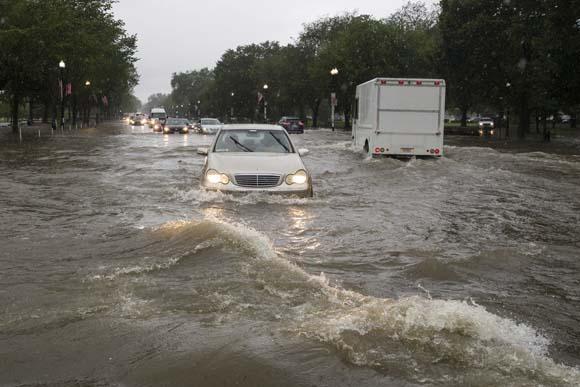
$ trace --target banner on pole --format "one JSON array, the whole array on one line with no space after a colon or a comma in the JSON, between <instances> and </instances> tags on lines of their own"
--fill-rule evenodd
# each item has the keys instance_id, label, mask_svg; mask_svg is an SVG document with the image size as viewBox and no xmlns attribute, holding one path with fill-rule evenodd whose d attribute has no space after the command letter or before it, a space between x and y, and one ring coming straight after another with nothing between
<instances>
[{"instance_id":1,"label":"banner on pole","mask_svg":"<svg viewBox=\"0 0 580 387\"><path fill-rule=\"evenodd\" d=\"M330 97L331 102L331 106L332 106L336 107L338 102L336 95L337 94L333 92L332 94L331 92L331 99Z\"/></svg>"}]
</instances>

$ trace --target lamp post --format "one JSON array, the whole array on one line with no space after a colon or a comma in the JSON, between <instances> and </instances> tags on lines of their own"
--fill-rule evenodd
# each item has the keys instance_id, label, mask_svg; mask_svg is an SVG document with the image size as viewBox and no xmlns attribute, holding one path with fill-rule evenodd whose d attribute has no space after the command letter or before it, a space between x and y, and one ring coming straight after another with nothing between
<instances>
[{"instance_id":1,"label":"lamp post","mask_svg":"<svg viewBox=\"0 0 580 387\"><path fill-rule=\"evenodd\" d=\"M235 94L232 90L231 95L231 105L230 118L230 122L233 122L234 110L234 98Z\"/></svg>"},{"instance_id":2,"label":"lamp post","mask_svg":"<svg viewBox=\"0 0 580 387\"><path fill-rule=\"evenodd\" d=\"M200 109L201 111L200 107L201 101L199 100L197 100L197 114L199 119L201 119L201 113Z\"/></svg>"},{"instance_id":3,"label":"lamp post","mask_svg":"<svg viewBox=\"0 0 580 387\"><path fill-rule=\"evenodd\" d=\"M90 120L91 107L91 103L90 88L91 84L90 80L85 81L85 86L87 89L87 104L85 112L84 122L88 127Z\"/></svg>"},{"instance_id":4,"label":"lamp post","mask_svg":"<svg viewBox=\"0 0 580 387\"><path fill-rule=\"evenodd\" d=\"M269 87L268 84L264 84L263 88L264 92L263 99L264 97L264 112L263 110L264 118L264 122L267 123L267 104L266 93Z\"/></svg>"},{"instance_id":5,"label":"lamp post","mask_svg":"<svg viewBox=\"0 0 580 387\"><path fill-rule=\"evenodd\" d=\"M333 132L335 129L335 107L337 102L336 95L335 90L334 92L335 84L335 80L336 76L339 72L337 68L336 67L330 70L331 78L331 94L330 98L331 106L331 127Z\"/></svg>"},{"instance_id":6,"label":"lamp post","mask_svg":"<svg viewBox=\"0 0 580 387\"><path fill-rule=\"evenodd\" d=\"M506 126L506 130L505 137L508 138L510 137L510 113L509 102L508 100L507 113ZM506 85L507 93L509 97L511 89L510 91L511 86L512 86L510 82L507 82ZM511 102L511 97L510 100Z\"/></svg>"},{"instance_id":7,"label":"lamp post","mask_svg":"<svg viewBox=\"0 0 580 387\"><path fill-rule=\"evenodd\" d=\"M60 126L62 131L64 128L64 98L65 94L64 87L64 70L66 67L65 63L62 59L59 63L60 81L61 104L61 121Z\"/></svg>"}]
</instances>

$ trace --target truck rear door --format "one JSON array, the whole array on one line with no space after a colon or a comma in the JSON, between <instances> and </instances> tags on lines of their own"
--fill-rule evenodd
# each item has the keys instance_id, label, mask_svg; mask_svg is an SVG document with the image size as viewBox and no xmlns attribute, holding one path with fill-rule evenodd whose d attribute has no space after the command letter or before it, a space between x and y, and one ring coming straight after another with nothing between
<instances>
[{"instance_id":1,"label":"truck rear door","mask_svg":"<svg viewBox=\"0 0 580 387\"><path fill-rule=\"evenodd\" d=\"M400 81L395 84L379 85L379 95L377 132L403 136L409 138L409 142L413 144L412 137L441 134L443 130L441 126L442 118L442 111L441 107L444 102L444 96L441 84L433 81L429 82L413 81Z\"/></svg>"}]
</instances>

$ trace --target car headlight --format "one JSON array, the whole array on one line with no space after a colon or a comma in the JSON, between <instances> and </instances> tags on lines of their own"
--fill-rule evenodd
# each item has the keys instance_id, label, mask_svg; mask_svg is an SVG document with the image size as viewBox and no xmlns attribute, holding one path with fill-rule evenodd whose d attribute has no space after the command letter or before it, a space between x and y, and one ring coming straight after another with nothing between
<instances>
[{"instance_id":1,"label":"car headlight","mask_svg":"<svg viewBox=\"0 0 580 387\"><path fill-rule=\"evenodd\" d=\"M492 135L494 135L494 130L491 130L490 133Z\"/></svg>"},{"instance_id":2,"label":"car headlight","mask_svg":"<svg viewBox=\"0 0 580 387\"><path fill-rule=\"evenodd\" d=\"M480 129L479 132L480 136L481 135L483 134L483 130Z\"/></svg>"},{"instance_id":3,"label":"car headlight","mask_svg":"<svg viewBox=\"0 0 580 387\"><path fill-rule=\"evenodd\" d=\"M209 183L213 184L217 184L220 183L224 185L228 184L229 182L229 178L228 176L217 171L212 169L211 169L206 172L206 179Z\"/></svg>"},{"instance_id":4,"label":"car headlight","mask_svg":"<svg viewBox=\"0 0 580 387\"><path fill-rule=\"evenodd\" d=\"M185 127L181 130L183 130L183 132L188 132L189 128L187 127Z\"/></svg>"},{"instance_id":5,"label":"car headlight","mask_svg":"<svg viewBox=\"0 0 580 387\"><path fill-rule=\"evenodd\" d=\"M170 132L170 128L168 127L164 127L163 131L164 129L164 133L165 131L166 133Z\"/></svg>"},{"instance_id":6,"label":"car headlight","mask_svg":"<svg viewBox=\"0 0 580 387\"><path fill-rule=\"evenodd\" d=\"M479 122L479 126L482 127L484 125L483 122Z\"/></svg>"},{"instance_id":7,"label":"car headlight","mask_svg":"<svg viewBox=\"0 0 580 387\"><path fill-rule=\"evenodd\" d=\"M160 125L159 124L155 124L154 128L156 129L160 129Z\"/></svg>"},{"instance_id":8,"label":"car headlight","mask_svg":"<svg viewBox=\"0 0 580 387\"><path fill-rule=\"evenodd\" d=\"M307 182L308 178L306 171L302 170L300 170L293 174L289 174L286 178L286 184L290 185L297 184L303 184Z\"/></svg>"}]
</instances>

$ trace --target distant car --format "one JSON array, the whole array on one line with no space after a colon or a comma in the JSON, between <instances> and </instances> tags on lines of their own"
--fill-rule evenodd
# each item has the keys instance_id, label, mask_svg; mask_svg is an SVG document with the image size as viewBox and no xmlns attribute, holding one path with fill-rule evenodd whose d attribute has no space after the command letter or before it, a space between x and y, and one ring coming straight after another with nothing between
<instances>
[{"instance_id":1,"label":"distant car","mask_svg":"<svg viewBox=\"0 0 580 387\"><path fill-rule=\"evenodd\" d=\"M304 133L304 123L297 117L288 117L284 116L279 120L278 124L282 126L287 132L292 133Z\"/></svg>"},{"instance_id":2,"label":"distant car","mask_svg":"<svg viewBox=\"0 0 580 387\"><path fill-rule=\"evenodd\" d=\"M198 130L200 133L207 134L216 134L223 126L223 125L218 119L212 118L202 118L197 125Z\"/></svg>"},{"instance_id":3,"label":"distant car","mask_svg":"<svg viewBox=\"0 0 580 387\"><path fill-rule=\"evenodd\" d=\"M145 125L147 122L147 120L145 116L141 114L137 114L131 117L130 116L129 124L133 126L138 126Z\"/></svg>"},{"instance_id":4,"label":"distant car","mask_svg":"<svg viewBox=\"0 0 580 387\"><path fill-rule=\"evenodd\" d=\"M495 124L493 119L488 117L483 117L479 119L478 127L478 132L480 136L493 136L495 133Z\"/></svg>"},{"instance_id":5,"label":"distant car","mask_svg":"<svg viewBox=\"0 0 580 387\"><path fill-rule=\"evenodd\" d=\"M219 131L210 148L198 148L198 154L207 155L201 178L201 187L205 189L230 193L243 192L264 192L282 194L292 194L304 197L311 197L313 193L311 176L302 162L301 156L307 154L308 150L304 149L296 150L287 133L283 128L277 125L236 124L225 126Z\"/></svg>"},{"instance_id":6,"label":"distant car","mask_svg":"<svg viewBox=\"0 0 580 387\"><path fill-rule=\"evenodd\" d=\"M152 123L152 128L154 132L162 132L164 127L165 121L161 122L158 118L155 118L149 121Z\"/></svg>"},{"instance_id":7,"label":"distant car","mask_svg":"<svg viewBox=\"0 0 580 387\"><path fill-rule=\"evenodd\" d=\"M167 119L163 128L163 133L167 134L176 132L183 133L189 133L190 124L188 120L183 118L167 118Z\"/></svg>"}]
</instances>

